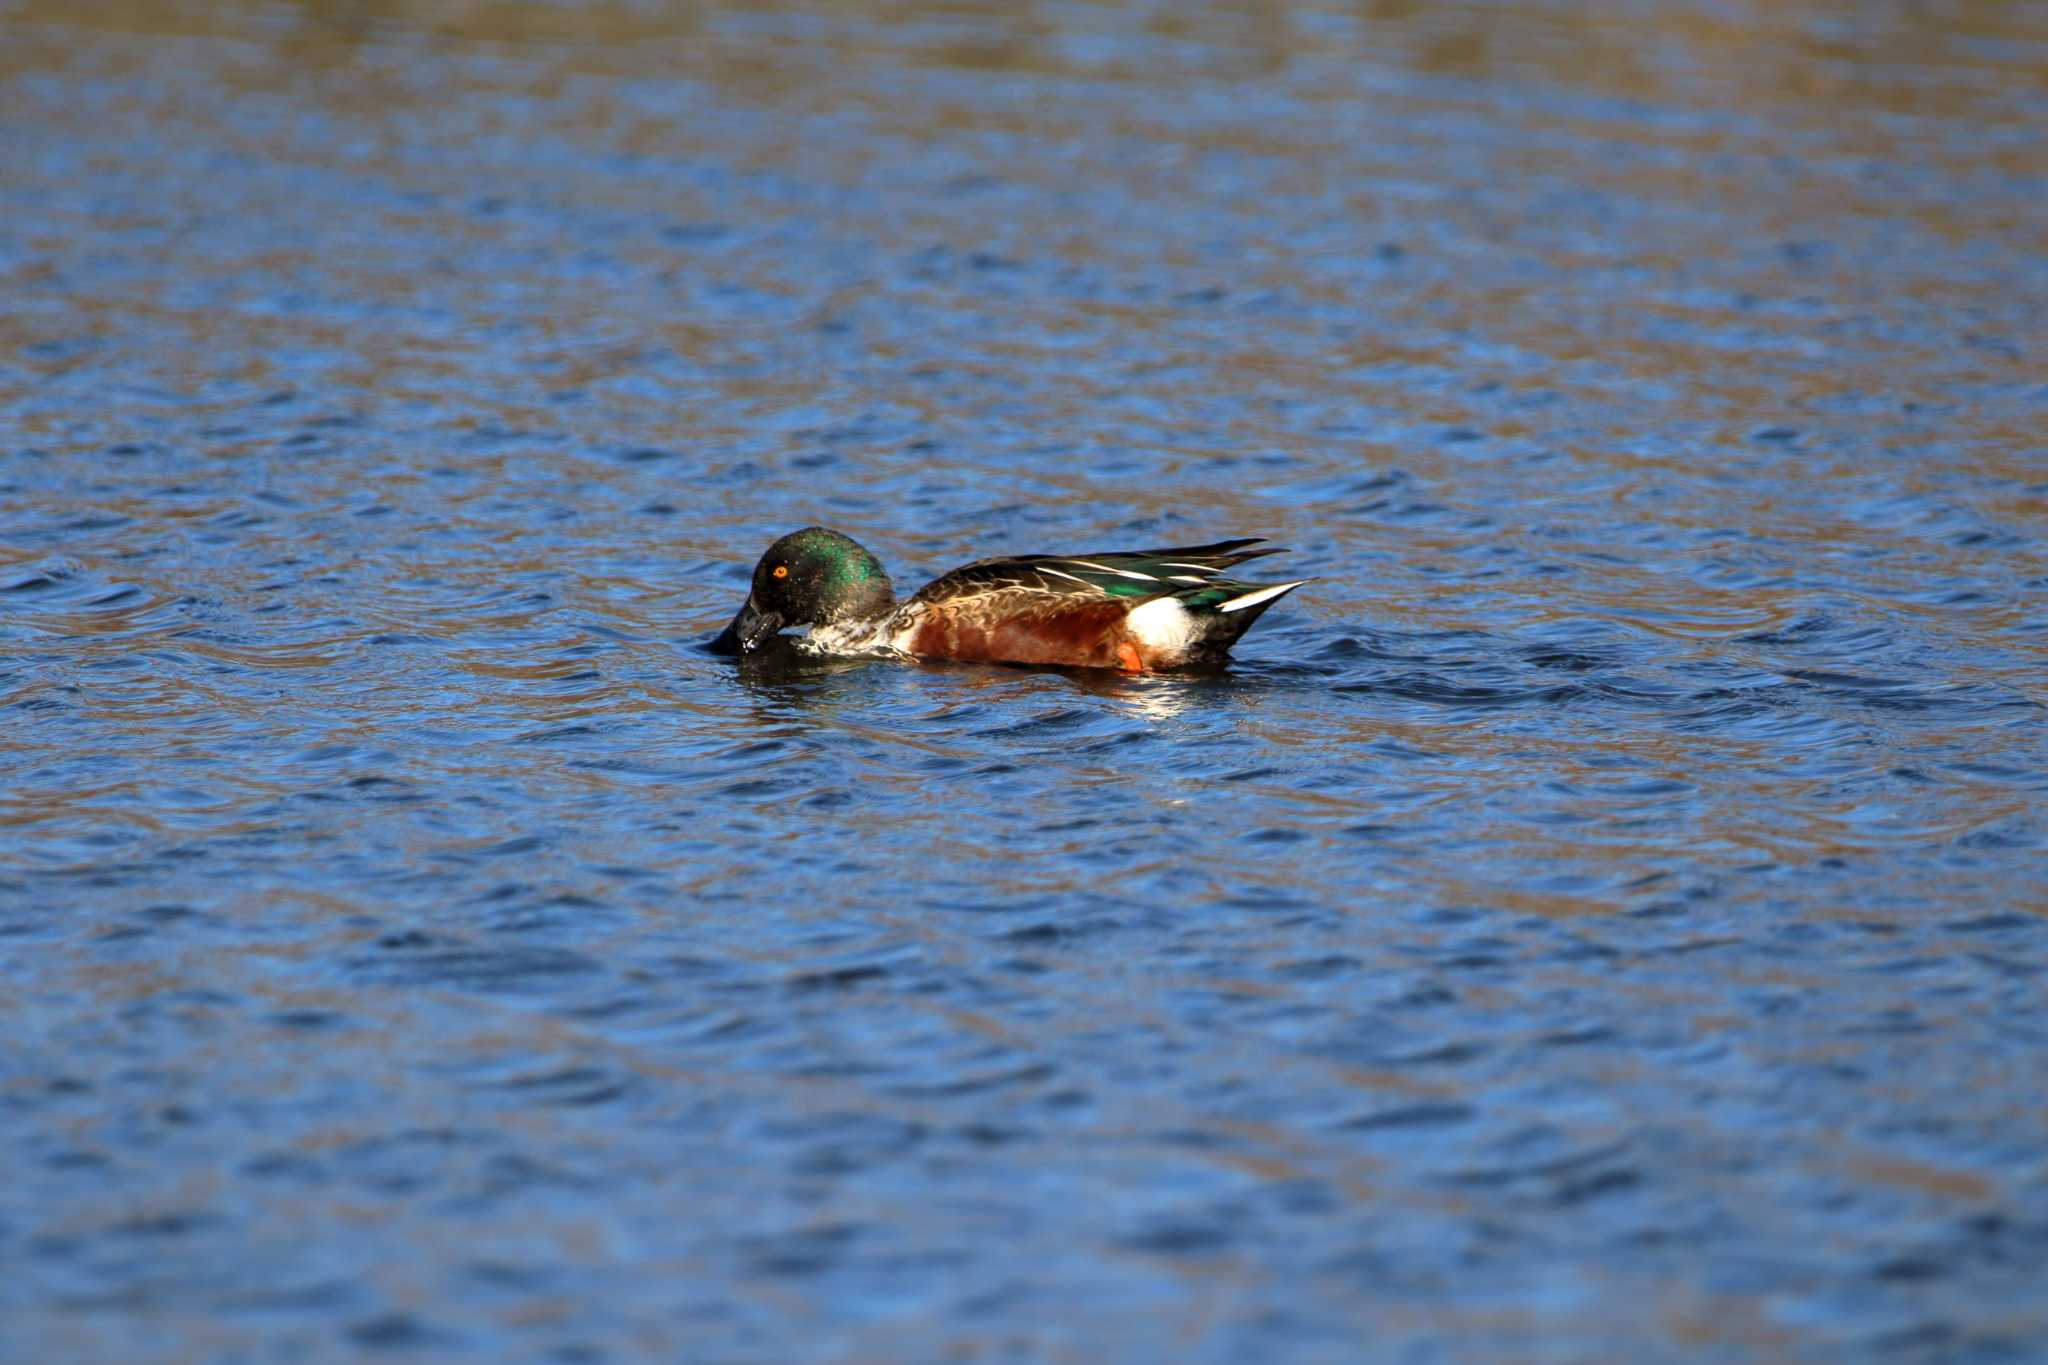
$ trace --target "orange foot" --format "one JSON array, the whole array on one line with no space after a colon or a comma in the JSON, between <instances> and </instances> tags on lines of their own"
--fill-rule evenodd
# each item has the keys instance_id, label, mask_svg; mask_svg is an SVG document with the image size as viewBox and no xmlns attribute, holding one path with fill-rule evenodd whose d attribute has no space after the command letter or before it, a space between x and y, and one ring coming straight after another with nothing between
<instances>
[{"instance_id":1,"label":"orange foot","mask_svg":"<svg viewBox=\"0 0 2048 1365\"><path fill-rule=\"evenodd\" d=\"M1145 671L1144 663L1135 644L1125 640L1118 645L1118 657L1120 665L1123 669L1134 672Z\"/></svg>"}]
</instances>

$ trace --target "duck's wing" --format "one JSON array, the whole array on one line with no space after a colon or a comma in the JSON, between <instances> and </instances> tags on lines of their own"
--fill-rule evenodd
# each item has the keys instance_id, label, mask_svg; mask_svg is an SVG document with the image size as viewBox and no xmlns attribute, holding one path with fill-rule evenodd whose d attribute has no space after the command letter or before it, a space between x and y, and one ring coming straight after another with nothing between
<instances>
[{"instance_id":1,"label":"duck's wing","mask_svg":"<svg viewBox=\"0 0 2048 1365\"><path fill-rule=\"evenodd\" d=\"M1228 609L1233 599L1260 588L1223 577L1226 570L1250 559L1285 552L1277 547L1246 548L1263 544L1261 537L1225 540L1208 545L1076 555L1035 555L984 559L955 569L932 581L914 595L912 602L935 603L995 593L1045 594L1072 598L1121 599L1135 605L1147 599L1170 596L1193 608Z\"/></svg>"}]
</instances>

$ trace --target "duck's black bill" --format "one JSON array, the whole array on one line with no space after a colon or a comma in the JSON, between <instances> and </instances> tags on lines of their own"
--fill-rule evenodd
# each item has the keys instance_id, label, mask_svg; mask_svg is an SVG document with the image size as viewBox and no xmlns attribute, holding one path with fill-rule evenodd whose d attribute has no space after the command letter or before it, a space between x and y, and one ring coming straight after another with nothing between
<instances>
[{"instance_id":1,"label":"duck's black bill","mask_svg":"<svg viewBox=\"0 0 2048 1365\"><path fill-rule=\"evenodd\" d=\"M760 611L750 597L730 624L707 647L712 653L737 654L754 650L765 640L779 631L784 623L779 614Z\"/></svg>"}]
</instances>

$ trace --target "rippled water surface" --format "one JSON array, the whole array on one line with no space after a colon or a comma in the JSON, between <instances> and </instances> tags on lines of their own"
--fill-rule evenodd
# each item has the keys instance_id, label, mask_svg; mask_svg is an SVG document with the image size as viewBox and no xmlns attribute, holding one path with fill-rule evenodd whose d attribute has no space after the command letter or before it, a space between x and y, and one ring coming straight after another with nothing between
<instances>
[{"instance_id":1,"label":"rippled water surface","mask_svg":"<svg viewBox=\"0 0 2048 1365\"><path fill-rule=\"evenodd\" d=\"M0 1348L9 1360L286 1361L406 1352L470 1360L2038 1359L2048 1351L2048 879L2043 873L2048 635L2048 19L2039 5L1971 3L1016 5L59 4L0 4L0 752ZM1222 673L1152 677L703 654L769 538L812 521L854 532L909 586L975 556L1272 536L1315 581L1264 618Z\"/></svg>"}]
</instances>

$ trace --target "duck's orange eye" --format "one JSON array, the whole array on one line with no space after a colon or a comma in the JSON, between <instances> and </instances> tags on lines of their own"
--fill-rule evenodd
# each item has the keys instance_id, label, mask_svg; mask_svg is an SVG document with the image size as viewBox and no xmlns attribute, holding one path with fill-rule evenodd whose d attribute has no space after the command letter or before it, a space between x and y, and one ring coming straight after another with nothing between
<instances>
[{"instance_id":1,"label":"duck's orange eye","mask_svg":"<svg viewBox=\"0 0 2048 1365\"><path fill-rule=\"evenodd\" d=\"M788 576L789 570L786 565L776 565L772 571L772 576L777 579L783 579Z\"/></svg>"}]
</instances>

